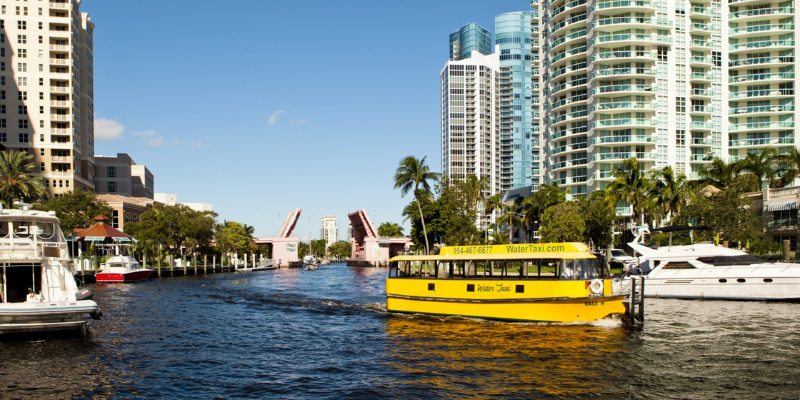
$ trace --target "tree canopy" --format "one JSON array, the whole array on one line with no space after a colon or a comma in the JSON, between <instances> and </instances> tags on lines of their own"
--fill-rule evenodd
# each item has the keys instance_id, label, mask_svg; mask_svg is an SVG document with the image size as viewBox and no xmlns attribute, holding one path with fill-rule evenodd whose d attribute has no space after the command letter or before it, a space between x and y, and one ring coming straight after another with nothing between
<instances>
[{"instance_id":1,"label":"tree canopy","mask_svg":"<svg viewBox=\"0 0 800 400\"><path fill-rule=\"evenodd\" d=\"M46 195L42 178L37 176L31 175L38 167L34 159L28 152L24 151L5 150L0 153L0 199L6 208L13 208L15 200L21 200L27 202L40 199Z\"/></svg>"},{"instance_id":2,"label":"tree canopy","mask_svg":"<svg viewBox=\"0 0 800 400\"><path fill-rule=\"evenodd\" d=\"M112 217L112 209L104 202L98 199L96 194L92 192L79 190L65 193L58 197L54 197L34 205L35 208L43 210L55 211L65 235L69 236L75 228L85 228L93 224L93 218L100 216Z\"/></svg>"}]
</instances>

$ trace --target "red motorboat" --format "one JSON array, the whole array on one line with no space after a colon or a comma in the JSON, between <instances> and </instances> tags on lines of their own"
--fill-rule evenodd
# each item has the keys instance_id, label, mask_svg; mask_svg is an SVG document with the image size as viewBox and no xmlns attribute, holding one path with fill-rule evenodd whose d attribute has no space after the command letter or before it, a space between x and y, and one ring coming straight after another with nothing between
<instances>
[{"instance_id":1,"label":"red motorboat","mask_svg":"<svg viewBox=\"0 0 800 400\"><path fill-rule=\"evenodd\" d=\"M121 245L115 245L115 255L109 258L102 266L102 271L95 275L97 283L108 282L135 282L148 280L153 273L153 269L146 269L142 268L136 259L126 254Z\"/></svg>"}]
</instances>

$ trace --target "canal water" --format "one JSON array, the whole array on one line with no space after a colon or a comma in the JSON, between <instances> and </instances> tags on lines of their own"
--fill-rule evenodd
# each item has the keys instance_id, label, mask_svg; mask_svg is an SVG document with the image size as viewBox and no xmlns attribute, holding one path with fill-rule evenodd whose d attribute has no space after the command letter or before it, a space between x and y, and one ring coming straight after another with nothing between
<instances>
[{"instance_id":1,"label":"canal water","mask_svg":"<svg viewBox=\"0 0 800 400\"><path fill-rule=\"evenodd\" d=\"M350 268L342 264L332 264L316 271L286 270L164 279L129 285L94 285L95 297L105 313L103 320L94 322L89 337L52 337L0 341L0 398L422 398L507 397L511 398L686 399L800 399L800 305L783 303L647 300L645 327L633 331L611 321L590 325L515 324L453 318L389 315L384 310L385 269Z\"/></svg>"}]
</instances>

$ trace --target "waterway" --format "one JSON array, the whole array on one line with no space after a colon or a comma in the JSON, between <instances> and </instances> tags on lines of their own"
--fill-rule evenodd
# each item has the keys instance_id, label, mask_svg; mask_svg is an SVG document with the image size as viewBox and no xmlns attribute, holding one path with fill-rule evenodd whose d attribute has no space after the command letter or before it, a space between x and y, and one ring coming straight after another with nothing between
<instances>
[{"instance_id":1,"label":"waterway","mask_svg":"<svg viewBox=\"0 0 800 400\"><path fill-rule=\"evenodd\" d=\"M316 271L286 270L164 279L129 285L94 285L95 297L106 315L93 323L89 337L52 337L0 341L0 398L402 398L508 398L763 399L800 399L800 305L784 303L693 301L647 299L645 324L642 330L630 330L613 321L589 325L513 324L454 318L391 315L384 312L385 269L361 269L333 263Z\"/></svg>"}]
</instances>

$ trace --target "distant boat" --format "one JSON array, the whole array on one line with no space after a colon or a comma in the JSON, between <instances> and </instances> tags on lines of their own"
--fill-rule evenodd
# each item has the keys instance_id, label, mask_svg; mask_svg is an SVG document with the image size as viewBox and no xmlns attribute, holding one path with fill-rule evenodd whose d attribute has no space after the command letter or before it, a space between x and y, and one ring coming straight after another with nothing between
<instances>
[{"instance_id":1,"label":"distant boat","mask_svg":"<svg viewBox=\"0 0 800 400\"><path fill-rule=\"evenodd\" d=\"M319 265L319 261L312 255L306 255L303 259L303 268L306 270L314 270L318 269Z\"/></svg>"},{"instance_id":2,"label":"distant boat","mask_svg":"<svg viewBox=\"0 0 800 400\"><path fill-rule=\"evenodd\" d=\"M149 279L154 271L151 269L142 268L136 259L130 255L130 245L114 244L107 247L113 254L106 262L102 264L102 271L95 275L97 283L104 283L123 282L123 283L144 281Z\"/></svg>"},{"instance_id":3,"label":"distant boat","mask_svg":"<svg viewBox=\"0 0 800 400\"><path fill-rule=\"evenodd\" d=\"M274 264L272 260L270 259L266 259L259 264L252 268L250 269L253 271L264 271L278 269L278 266Z\"/></svg>"},{"instance_id":4,"label":"distant boat","mask_svg":"<svg viewBox=\"0 0 800 400\"><path fill-rule=\"evenodd\" d=\"M88 327L88 317L99 319L101 313L88 290L79 291L73 275L66 243L57 218L53 212L27 210L27 204L22 204L23 210L0 210L0 305L0 333L30 332L79 329L85 334Z\"/></svg>"}]
</instances>

